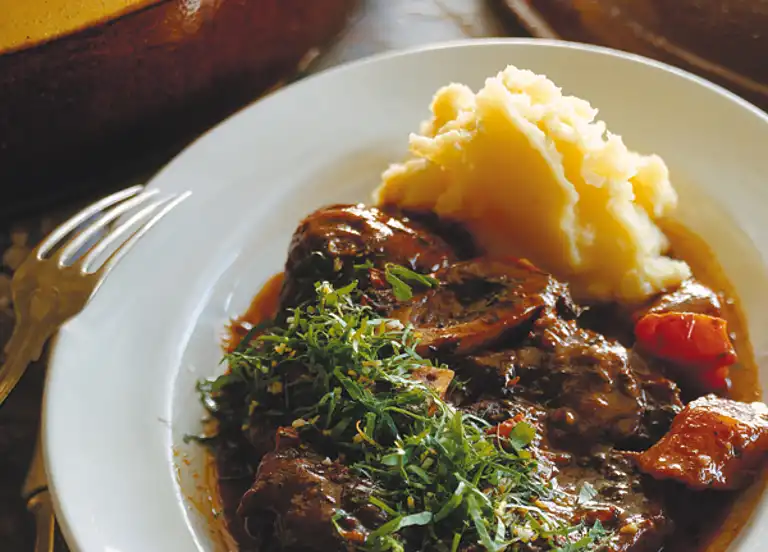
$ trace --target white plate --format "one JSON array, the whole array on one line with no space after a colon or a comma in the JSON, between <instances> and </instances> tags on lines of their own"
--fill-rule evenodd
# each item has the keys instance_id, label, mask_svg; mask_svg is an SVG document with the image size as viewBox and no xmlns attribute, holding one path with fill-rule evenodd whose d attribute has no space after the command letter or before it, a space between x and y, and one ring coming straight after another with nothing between
<instances>
[{"instance_id":1,"label":"white plate","mask_svg":"<svg viewBox=\"0 0 768 552\"><path fill-rule=\"evenodd\" d=\"M768 286L762 256L768 254L768 115L714 85L677 70L641 58L594 47L537 40L492 40L449 44L361 61L305 80L255 104L217 127L177 158L154 179L152 186L171 192L192 191L192 195L157 226L119 265L85 311L62 329L52 357L45 404L45 448L59 519L72 547L87 552L169 552L213 549L205 520L184 496L196 493L193 474L200 471L201 451L181 444L184 433L196 432L202 412L194 390L195 381L219 370L219 339L228 318L243 311L266 278L282 268L290 235L301 216L327 203L365 200L386 165L404 155L407 135L425 117L432 93L443 84L456 80L475 87L510 63L549 75L568 92L589 99L608 123L633 149L661 154L668 163L682 199L681 219L710 243L743 299L764 382L768 380ZM764 502L757 515L765 522L743 533L738 550L760 550L768 535L768 510ZM191 467L180 461L187 452Z\"/></svg>"}]
</instances>

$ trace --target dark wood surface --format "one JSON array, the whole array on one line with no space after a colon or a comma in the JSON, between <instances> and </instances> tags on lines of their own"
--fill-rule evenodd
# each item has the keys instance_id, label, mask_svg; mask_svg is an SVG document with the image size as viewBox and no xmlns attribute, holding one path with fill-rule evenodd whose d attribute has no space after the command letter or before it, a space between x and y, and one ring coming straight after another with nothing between
<instances>
[{"instance_id":1,"label":"dark wood surface","mask_svg":"<svg viewBox=\"0 0 768 552\"><path fill-rule=\"evenodd\" d=\"M502 0L363 0L354 18L339 40L314 62L309 71L319 71L334 65L388 50L453 39L527 34L501 6ZM38 424L45 366L43 361L32 366L13 394L0 409L0 552L27 552L33 549L34 527L19 494L29 461ZM23 216L0 221L0 345L7 341L13 325L13 313L10 295L10 282L14 270L32 247L59 222L81 207L113 188L135 183L137 178L145 178L169 160L170 153L163 153L136 160L133 170L127 169L124 175L105 175L105 185L77 198L63 197L47 207L25 212ZM99 174L91 175L98 180Z\"/></svg>"}]
</instances>

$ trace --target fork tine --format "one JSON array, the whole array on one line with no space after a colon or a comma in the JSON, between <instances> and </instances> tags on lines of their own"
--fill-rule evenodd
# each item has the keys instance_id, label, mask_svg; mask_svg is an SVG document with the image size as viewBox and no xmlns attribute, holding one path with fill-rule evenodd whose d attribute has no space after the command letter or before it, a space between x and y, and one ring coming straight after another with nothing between
<instances>
[{"instance_id":1,"label":"fork tine","mask_svg":"<svg viewBox=\"0 0 768 552\"><path fill-rule=\"evenodd\" d=\"M83 272L88 272L90 268L98 259L102 255L112 246L119 241L128 241L129 238L123 237L132 227L139 223L154 211L160 206L169 201L170 197L164 197L150 202L129 216L118 225L111 230L107 235L96 244L90 250L79 262ZM73 266L78 265L77 261Z\"/></svg>"},{"instance_id":2,"label":"fork tine","mask_svg":"<svg viewBox=\"0 0 768 552\"><path fill-rule=\"evenodd\" d=\"M109 224L158 193L157 189L145 190L121 203L108 211L94 223L82 232L76 236L55 255L58 259L59 265L63 266L66 261L78 253L82 248L87 246L94 237L100 232L106 229ZM87 249L90 250L97 244L93 244Z\"/></svg>"},{"instance_id":3,"label":"fork tine","mask_svg":"<svg viewBox=\"0 0 768 552\"><path fill-rule=\"evenodd\" d=\"M89 252L83 260L81 271L89 272L93 263L120 237L128 231L131 227L157 208L163 206L160 210L154 214L138 228L120 245L109 256L95 273L101 276L117 263L124 254L156 223L181 202L191 195L191 192L186 192L178 196L160 199L148 205L136 213L115 229Z\"/></svg>"},{"instance_id":4,"label":"fork tine","mask_svg":"<svg viewBox=\"0 0 768 552\"><path fill-rule=\"evenodd\" d=\"M51 249L86 220L107 208L121 201L136 195L143 189L143 185L137 185L115 193L100 200L84 209L58 227L42 242L37 247L35 251L35 256L40 259Z\"/></svg>"}]
</instances>

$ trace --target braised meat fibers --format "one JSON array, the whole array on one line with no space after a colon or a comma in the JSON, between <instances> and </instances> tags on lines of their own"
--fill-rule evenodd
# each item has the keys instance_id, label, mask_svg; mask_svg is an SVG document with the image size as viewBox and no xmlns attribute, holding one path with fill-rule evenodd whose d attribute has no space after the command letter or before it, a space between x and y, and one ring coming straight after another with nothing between
<instances>
[{"instance_id":1,"label":"braised meat fibers","mask_svg":"<svg viewBox=\"0 0 768 552\"><path fill-rule=\"evenodd\" d=\"M529 447L541 474L564 493L557 501L539 500L536 507L571 524L598 524L609 532L600 549L621 552L659 552L675 529L675 516L667 507L668 495L677 489L670 479L697 489L733 489L744 485L768 452L768 414L760 408L709 395L684 406L679 389L663 359L651 358L632 348L631 324L648 313L689 312L720 316L720 298L711 290L692 280L634 312L611 309L615 322L594 323L599 308L586 312L574 304L566 285L521 259L485 259L461 230L428 217L354 205L337 205L315 211L301 223L291 242L280 300L283 321L290 315L290 309L314 296L316 285L325 281L337 287L356 281L364 301L384 316L414 328L420 339L417 352L447 366L419 369L411 374L457 408L499 429L508 421L524 421L536 430ZM370 501L377 484L349 468L347 451L335 449L329 431L300 439L288 417L276 418L267 405L249 405L248 411L224 412L218 416L231 436L237 434L244 414L249 420L244 433L228 443L246 454L220 454L220 458L250 463L251 471L240 469L235 476L252 478L236 506L229 505L230 522L244 549L267 551L352 551L393 517ZM429 277L425 286L414 280L408 297L391 293L389 269L394 265ZM520 539L512 550L549 550L542 541ZM415 550L422 550L420 527L411 527L405 542ZM305 377L299 361L283 379L289 386Z\"/></svg>"},{"instance_id":2,"label":"braised meat fibers","mask_svg":"<svg viewBox=\"0 0 768 552\"><path fill-rule=\"evenodd\" d=\"M316 211L303 220L292 238L285 268L285 284L281 294L282 307L294 306L314 297L315 283L323 281L334 283L346 283L366 274L355 268L367 264L381 268L387 263L402 265L421 273L428 273L447 266L458 259L456 252L442 237L428 230L426 226L405 216L394 216L381 209L365 207L361 205L336 205Z\"/></svg>"}]
</instances>

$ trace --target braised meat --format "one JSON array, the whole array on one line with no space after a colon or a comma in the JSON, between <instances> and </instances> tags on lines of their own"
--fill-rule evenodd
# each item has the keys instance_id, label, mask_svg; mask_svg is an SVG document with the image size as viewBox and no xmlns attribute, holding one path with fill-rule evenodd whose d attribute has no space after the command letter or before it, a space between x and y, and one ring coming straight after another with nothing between
<instances>
[{"instance_id":1,"label":"braised meat","mask_svg":"<svg viewBox=\"0 0 768 552\"><path fill-rule=\"evenodd\" d=\"M696 398L721 368L717 351L733 347L723 319L712 333L679 331L680 321L721 316L722 297L693 279L638 308L612 305L575 306L567 286L524 260L481 258L464 231L432 216L339 204L319 210L302 221L291 242L275 331L231 364L232 374L214 386L206 404L220 425L217 454L225 515L244 551L273 552L378 550L479 552L505 542L507 551L594 550L613 552L655 552L676 549L679 536L715 523L689 515L700 499L710 518L724 509L717 491L743 488L768 457L768 406L741 403L713 395ZM658 316L668 323L657 332L642 332ZM359 284L342 302L342 287L353 281Z\"/></svg>"},{"instance_id":2,"label":"braised meat","mask_svg":"<svg viewBox=\"0 0 768 552\"><path fill-rule=\"evenodd\" d=\"M683 408L680 389L676 383L664 376L665 368L651 359L645 359L633 349L629 357L631 371L637 379L643 395L643 401L645 406L639 430L629 441L624 441L622 445L633 450L644 450L660 439L669 429L674 418Z\"/></svg>"},{"instance_id":3,"label":"braised meat","mask_svg":"<svg viewBox=\"0 0 768 552\"><path fill-rule=\"evenodd\" d=\"M259 466L253 485L243 496L237 512L249 527L257 526L261 530L259 536L264 550L285 550L326 552L354 550L356 545L362 544L371 528L384 522L381 512L369 503L371 485L352 475L344 465L326 459L300 443L293 429L281 429L276 450L264 456Z\"/></svg>"},{"instance_id":4,"label":"braised meat","mask_svg":"<svg viewBox=\"0 0 768 552\"><path fill-rule=\"evenodd\" d=\"M293 236L285 269L285 281L281 295L281 304L284 308L296 305L314 296L316 282L327 281L337 284L347 283L365 274L354 267L368 263L381 269L386 263L395 263L423 273L433 272L458 259L454 249L439 236L424 226L404 216L389 213L383 210L359 205L336 205L316 211L303 220Z\"/></svg>"},{"instance_id":5,"label":"braised meat","mask_svg":"<svg viewBox=\"0 0 768 552\"><path fill-rule=\"evenodd\" d=\"M640 427L645 407L643 392L629 367L627 350L618 343L612 342L593 332L580 328L574 320L563 320L548 310L534 322L530 335L520 347L470 356L462 365L460 375L467 377L472 387L479 385L509 396L515 396L544 405L549 409L548 435L553 441L567 446L588 447L601 440L616 442L634 436Z\"/></svg>"},{"instance_id":6,"label":"braised meat","mask_svg":"<svg viewBox=\"0 0 768 552\"><path fill-rule=\"evenodd\" d=\"M669 432L657 443L648 450L638 456L638 464L643 471L659 479L674 479L693 489L704 489L708 488L725 490L741 488L749 482L768 454L768 410L763 403L748 404L709 395L690 402L675 419Z\"/></svg>"},{"instance_id":7,"label":"braised meat","mask_svg":"<svg viewBox=\"0 0 768 552\"><path fill-rule=\"evenodd\" d=\"M435 273L434 277L441 283L435 288L427 291L393 312L392 316L415 327L420 336L419 351L423 354L432 356L439 353L466 354L497 343L511 332L529 324L546 308L553 309L557 307L572 314L574 309L566 286L526 262L514 260L504 261L474 260L454 264Z\"/></svg>"}]
</instances>

